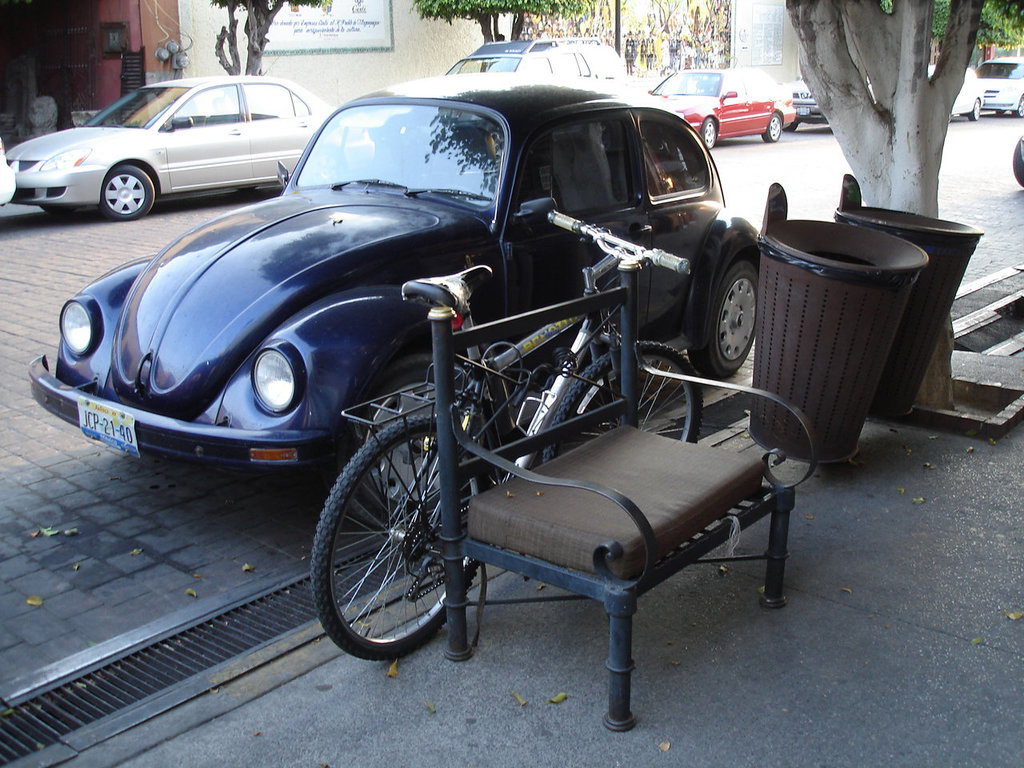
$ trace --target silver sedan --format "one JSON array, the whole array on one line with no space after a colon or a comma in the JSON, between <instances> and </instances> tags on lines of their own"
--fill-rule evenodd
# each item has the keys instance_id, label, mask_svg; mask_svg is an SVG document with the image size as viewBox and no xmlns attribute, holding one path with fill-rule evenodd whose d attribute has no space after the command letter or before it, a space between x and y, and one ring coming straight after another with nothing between
<instances>
[{"instance_id":1,"label":"silver sedan","mask_svg":"<svg viewBox=\"0 0 1024 768\"><path fill-rule=\"evenodd\" d=\"M15 203L38 205L49 211L97 205L103 214L112 220L131 220L147 214L157 196L225 188L251 187L276 182L278 161L291 170L311 136L332 108L299 85L271 77L221 77L172 80L145 86L117 100L82 126L34 138L9 149L7 155L16 177Z\"/></svg>"}]
</instances>

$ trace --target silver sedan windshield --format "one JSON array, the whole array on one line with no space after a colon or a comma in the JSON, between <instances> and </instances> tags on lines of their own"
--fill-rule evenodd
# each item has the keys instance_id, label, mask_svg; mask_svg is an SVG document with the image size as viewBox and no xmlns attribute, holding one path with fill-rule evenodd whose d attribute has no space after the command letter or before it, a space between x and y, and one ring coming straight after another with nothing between
<instances>
[{"instance_id":1,"label":"silver sedan windshield","mask_svg":"<svg viewBox=\"0 0 1024 768\"><path fill-rule=\"evenodd\" d=\"M318 137L295 182L298 188L329 186L338 187L365 184L397 188L409 195L429 194L458 199L476 207L493 205L499 186L505 143L502 127L488 116L461 108L426 105L393 104L357 106L342 111L331 118Z\"/></svg>"},{"instance_id":2,"label":"silver sedan windshield","mask_svg":"<svg viewBox=\"0 0 1024 768\"><path fill-rule=\"evenodd\" d=\"M142 88L122 97L90 119L85 125L92 126L143 128L147 126L182 95L189 89L181 87L162 87Z\"/></svg>"}]
</instances>

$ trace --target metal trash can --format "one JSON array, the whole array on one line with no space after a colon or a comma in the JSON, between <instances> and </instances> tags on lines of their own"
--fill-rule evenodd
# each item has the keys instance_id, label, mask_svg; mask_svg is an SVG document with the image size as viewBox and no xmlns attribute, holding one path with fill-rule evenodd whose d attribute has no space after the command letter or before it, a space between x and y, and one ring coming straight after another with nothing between
<instances>
[{"instance_id":1,"label":"metal trash can","mask_svg":"<svg viewBox=\"0 0 1024 768\"><path fill-rule=\"evenodd\" d=\"M929 262L913 285L901 323L897 330L870 409L871 413L884 416L901 416L910 412L949 314L957 290L983 231L966 225L893 210L863 207L860 187L852 175L845 175L840 203L835 215L836 222L871 228L897 236L922 248L929 255Z\"/></svg>"},{"instance_id":2,"label":"metal trash can","mask_svg":"<svg viewBox=\"0 0 1024 768\"><path fill-rule=\"evenodd\" d=\"M774 392L801 408L813 426L819 462L841 462L855 454L859 436L913 282L929 260L923 250L907 241L873 229L819 221L786 221L787 205L783 187L772 184L759 243L761 252L753 385ZM786 409L759 398L752 406L749 433L761 446L782 448L790 457L808 458L808 447L799 423Z\"/></svg>"}]
</instances>

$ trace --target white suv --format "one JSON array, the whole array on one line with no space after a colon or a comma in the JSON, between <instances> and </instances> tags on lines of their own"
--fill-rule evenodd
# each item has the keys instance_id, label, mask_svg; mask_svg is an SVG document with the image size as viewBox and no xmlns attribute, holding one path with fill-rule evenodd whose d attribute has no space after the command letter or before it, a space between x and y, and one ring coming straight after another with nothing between
<instances>
[{"instance_id":1,"label":"white suv","mask_svg":"<svg viewBox=\"0 0 1024 768\"><path fill-rule=\"evenodd\" d=\"M490 72L515 72L528 75L548 75L605 79L620 79L625 77L624 63L614 49L592 38L563 38L559 39L506 41L485 44L453 66L447 74Z\"/></svg>"}]
</instances>

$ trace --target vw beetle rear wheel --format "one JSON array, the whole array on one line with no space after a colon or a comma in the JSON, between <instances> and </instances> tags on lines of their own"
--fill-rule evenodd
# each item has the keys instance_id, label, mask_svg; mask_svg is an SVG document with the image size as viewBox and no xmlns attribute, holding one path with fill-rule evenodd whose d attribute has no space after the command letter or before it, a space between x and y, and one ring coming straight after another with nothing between
<instances>
[{"instance_id":1,"label":"vw beetle rear wheel","mask_svg":"<svg viewBox=\"0 0 1024 768\"><path fill-rule=\"evenodd\" d=\"M757 300L758 273L751 262L742 260L733 264L725 275L716 292L710 315L710 337L706 348L692 349L688 352L692 364L704 375L719 378L729 377L739 369L747 358L754 340Z\"/></svg>"}]
</instances>

